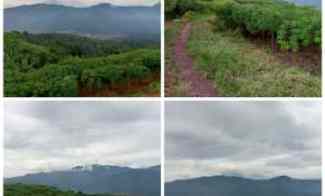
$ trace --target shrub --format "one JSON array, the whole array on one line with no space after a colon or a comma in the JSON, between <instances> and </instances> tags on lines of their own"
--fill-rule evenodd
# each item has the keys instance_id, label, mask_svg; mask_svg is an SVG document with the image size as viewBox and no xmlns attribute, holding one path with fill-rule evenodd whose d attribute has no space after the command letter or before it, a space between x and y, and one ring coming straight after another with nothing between
<instances>
[{"instance_id":1,"label":"shrub","mask_svg":"<svg viewBox=\"0 0 325 196\"><path fill-rule=\"evenodd\" d=\"M306 47L312 45L316 45L320 47L321 43L321 15L320 11L310 7L295 6L293 4L275 1L260 1L259 3L255 2L238 3L236 2L227 3L216 11L217 17L223 21L222 26L229 28L239 28L253 35L261 35L270 37L284 50L291 50L296 51L303 47Z\"/></svg>"}]
</instances>

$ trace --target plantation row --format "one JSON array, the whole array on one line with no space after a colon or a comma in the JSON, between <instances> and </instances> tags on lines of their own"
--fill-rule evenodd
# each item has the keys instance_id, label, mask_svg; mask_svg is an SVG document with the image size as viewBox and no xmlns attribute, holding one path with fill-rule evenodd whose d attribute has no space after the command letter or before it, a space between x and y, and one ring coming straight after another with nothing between
<instances>
[{"instance_id":1,"label":"plantation row","mask_svg":"<svg viewBox=\"0 0 325 196\"><path fill-rule=\"evenodd\" d=\"M304 6L297 6L292 3L289 3L283 0L221 0L217 1L211 0L174 0L172 1L166 1L165 6L167 18L181 17L188 12L195 12L202 13L214 10L217 14L218 20L214 24L219 28L239 28L252 35L270 39L272 40L272 46L278 45L282 50L288 50L297 51L303 47L314 46L321 47L321 12L315 8Z\"/></svg>"},{"instance_id":2,"label":"plantation row","mask_svg":"<svg viewBox=\"0 0 325 196\"><path fill-rule=\"evenodd\" d=\"M6 33L5 38L5 96L22 96L26 97L33 96L78 96L79 88L96 89L100 89L106 86L111 86L128 84L132 82L144 80L151 75L160 71L160 53L159 49L148 48L146 49L136 49L129 46L118 48L115 44L111 45L108 43L89 40L78 40L86 38L71 37L70 40L75 39L75 41L68 42L65 35L59 35L54 38L50 36L45 39L36 39L33 41L31 37L27 37L19 33ZM105 46L108 50L100 50Z\"/></svg>"},{"instance_id":3,"label":"plantation row","mask_svg":"<svg viewBox=\"0 0 325 196\"><path fill-rule=\"evenodd\" d=\"M11 185L4 185L4 195L7 196L117 196L119 195L111 194L86 194L81 192L67 191L62 191L57 189L57 188L39 185L28 185L18 184L15 184Z\"/></svg>"},{"instance_id":4,"label":"plantation row","mask_svg":"<svg viewBox=\"0 0 325 196\"><path fill-rule=\"evenodd\" d=\"M222 19L215 24L219 27L234 28L239 28L255 36L260 36L267 37L272 39L273 47L276 43L282 50L288 50L297 51L303 47L307 47L313 45L321 47L321 11L311 7L298 6L284 1L268 0L250 1L238 0L227 3L223 6L217 9L217 17Z\"/></svg>"}]
</instances>

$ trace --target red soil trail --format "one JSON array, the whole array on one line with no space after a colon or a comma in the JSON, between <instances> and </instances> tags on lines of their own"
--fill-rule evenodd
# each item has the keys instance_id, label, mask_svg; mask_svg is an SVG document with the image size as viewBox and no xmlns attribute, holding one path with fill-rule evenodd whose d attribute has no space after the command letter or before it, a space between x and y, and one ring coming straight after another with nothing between
<instances>
[{"instance_id":1,"label":"red soil trail","mask_svg":"<svg viewBox=\"0 0 325 196\"><path fill-rule=\"evenodd\" d=\"M214 97L218 95L215 89L212 82L203 77L203 75L193 68L193 59L188 55L186 50L187 42L190 36L192 24L190 23L186 23L180 33L176 41L174 54L174 62L180 71L180 80L184 82L189 86L186 90L186 95L193 97Z\"/></svg>"}]
</instances>

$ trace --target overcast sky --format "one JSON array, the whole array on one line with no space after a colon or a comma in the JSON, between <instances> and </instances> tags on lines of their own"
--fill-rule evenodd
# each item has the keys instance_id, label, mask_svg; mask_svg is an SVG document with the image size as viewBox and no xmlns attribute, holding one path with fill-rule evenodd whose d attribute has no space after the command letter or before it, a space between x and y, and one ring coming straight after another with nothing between
<instances>
[{"instance_id":1,"label":"overcast sky","mask_svg":"<svg viewBox=\"0 0 325 196\"><path fill-rule=\"evenodd\" d=\"M166 175L167 181L178 179L218 175L240 176L250 178L268 178L283 175L299 178L320 178L321 174L321 104L317 102L205 102L167 102L166 107Z\"/></svg>"},{"instance_id":2,"label":"overcast sky","mask_svg":"<svg viewBox=\"0 0 325 196\"><path fill-rule=\"evenodd\" d=\"M115 5L121 5L125 6L132 5L152 5L160 1L158 0L4 0L4 5L6 8L10 7L14 7L22 5L26 5L42 3L53 4L57 4L70 6L81 7L89 6L101 3L111 3Z\"/></svg>"},{"instance_id":3,"label":"overcast sky","mask_svg":"<svg viewBox=\"0 0 325 196\"><path fill-rule=\"evenodd\" d=\"M30 173L53 170L69 169L78 165L103 164L118 165L136 167L146 167L160 164L160 102L22 102L7 102L5 106L5 176L10 177L22 175Z\"/></svg>"}]
</instances>

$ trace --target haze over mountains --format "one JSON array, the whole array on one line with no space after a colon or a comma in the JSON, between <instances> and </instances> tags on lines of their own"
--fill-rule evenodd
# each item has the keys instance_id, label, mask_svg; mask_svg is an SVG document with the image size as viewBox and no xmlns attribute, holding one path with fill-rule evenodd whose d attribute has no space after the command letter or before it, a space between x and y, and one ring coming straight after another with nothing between
<instances>
[{"instance_id":1,"label":"haze over mountains","mask_svg":"<svg viewBox=\"0 0 325 196\"><path fill-rule=\"evenodd\" d=\"M118 0L23 0L25 1L17 0L11 0L9 1L4 1L4 6L5 8L21 6L22 5L30 5L40 3L53 4L70 6L77 7L85 7L95 5L101 3L110 3L115 5L126 6L140 6L138 5L148 6L153 5L159 2L161 0L122 0L124 1Z\"/></svg>"},{"instance_id":2,"label":"haze over mountains","mask_svg":"<svg viewBox=\"0 0 325 196\"><path fill-rule=\"evenodd\" d=\"M160 166L156 166L145 168L135 168L104 165L90 165L88 166L77 166L69 170L30 174L24 176L5 179L5 183L11 184L12 183L35 184L53 186L65 190L72 190L81 191L87 193L125 193L130 196L160 196Z\"/></svg>"},{"instance_id":3,"label":"haze over mountains","mask_svg":"<svg viewBox=\"0 0 325 196\"><path fill-rule=\"evenodd\" d=\"M304 5L313 6L319 8L321 8L321 4L322 4L321 0L286 0L286 1L295 3L299 5Z\"/></svg>"},{"instance_id":4,"label":"haze over mountains","mask_svg":"<svg viewBox=\"0 0 325 196\"><path fill-rule=\"evenodd\" d=\"M212 177L204 177L185 180L179 180L167 183L166 182L165 188L165 192L166 196L198 196L196 195L205 196L236 196L240 195L245 196L321 196L321 180L300 180L291 178L286 176L282 176L265 180L259 180L247 179L239 177L214 176Z\"/></svg>"},{"instance_id":5,"label":"haze over mountains","mask_svg":"<svg viewBox=\"0 0 325 196\"><path fill-rule=\"evenodd\" d=\"M40 4L28 5L4 9L4 25L5 31L27 31L31 33L72 33L105 39L131 39L157 41L160 41L160 3L153 6L116 6L106 3L105 3L83 8L72 7L60 5Z\"/></svg>"}]
</instances>

